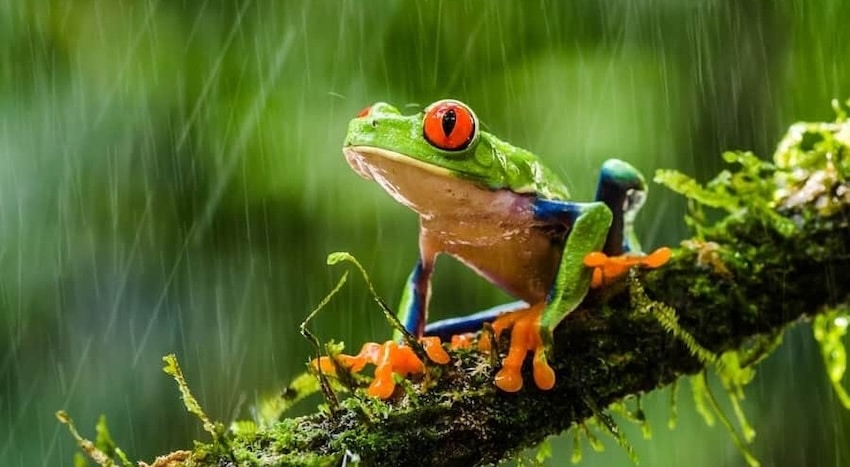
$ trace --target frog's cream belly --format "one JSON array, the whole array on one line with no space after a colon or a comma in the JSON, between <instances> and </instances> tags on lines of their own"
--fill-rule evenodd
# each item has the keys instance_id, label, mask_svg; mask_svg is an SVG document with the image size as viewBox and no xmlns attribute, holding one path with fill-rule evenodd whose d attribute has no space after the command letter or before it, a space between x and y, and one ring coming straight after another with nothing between
<instances>
[{"instance_id":1,"label":"frog's cream belly","mask_svg":"<svg viewBox=\"0 0 850 467\"><path fill-rule=\"evenodd\" d=\"M535 198L530 195L518 194L506 189L493 190L457 176L447 169L427 164L394 152L373 148L356 147L344 149L347 161L362 176L375 181L395 199L418 213L421 221L420 250L426 258L442 253L454 256L485 278L514 296L530 303L540 302L545 298L552 284L560 259L567 229L534 219L532 204Z\"/></svg>"},{"instance_id":2,"label":"frog's cream belly","mask_svg":"<svg viewBox=\"0 0 850 467\"><path fill-rule=\"evenodd\" d=\"M423 220L420 243L436 253L446 253L456 258L474 270L480 275L512 295L529 303L538 303L544 300L552 284L560 260L563 235L550 235L544 230L532 224L519 228L503 230L504 225L498 222L474 222L461 218L440 218L427 222Z\"/></svg>"}]
</instances>

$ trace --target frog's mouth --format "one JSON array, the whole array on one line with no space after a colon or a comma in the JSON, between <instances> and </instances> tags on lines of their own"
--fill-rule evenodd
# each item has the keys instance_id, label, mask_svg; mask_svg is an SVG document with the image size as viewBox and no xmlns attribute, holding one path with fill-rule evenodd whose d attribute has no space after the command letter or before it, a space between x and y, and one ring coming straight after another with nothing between
<instances>
[{"instance_id":1,"label":"frog's mouth","mask_svg":"<svg viewBox=\"0 0 850 467\"><path fill-rule=\"evenodd\" d=\"M399 202L424 215L437 209L441 206L461 203L470 196L471 192L477 192L481 189L473 182L457 176L451 171L445 168L426 163L397 152L369 146L345 146L343 152L347 161L354 171L364 178L375 181L389 194Z\"/></svg>"},{"instance_id":2,"label":"frog's mouth","mask_svg":"<svg viewBox=\"0 0 850 467\"><path fill-rule=\"evenodd\" d=\"M438 176L447 177L451 177L451 171L441 167L426 163L400 153L380 148L369 146L347 146L342 149L346 159L353 170L363 177L370 180L375 180L375 171L390 165L394 162L409 167L417 168Z\"/></svg>"}]
</instances>

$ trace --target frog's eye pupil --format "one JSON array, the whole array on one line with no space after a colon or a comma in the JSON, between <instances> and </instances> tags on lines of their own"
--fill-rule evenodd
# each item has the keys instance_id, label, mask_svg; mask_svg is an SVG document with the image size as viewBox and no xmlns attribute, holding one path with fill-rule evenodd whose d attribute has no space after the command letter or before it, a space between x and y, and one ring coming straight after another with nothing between
<instances>
[{"instance_id":1,"label":"frog's eye pupil","mask_svg":"<svg viewBox=\"0 0 850 467\"><path fill-rule=\"evenodd\" d=\"M444 151L461 151L467 148L473 141L477 133L477 121L471 110L460 102L452 100L442 100L433 104L426 109L423 125L424 138L433 146Z\"/></svg>"},{"instance_id":2,"label":"frog's eye pupil","mask_svg":"<svg viewBox=\"0 0 850 467\"><path fill-rule=\"evenodd\" d=\"M454 129L457 121L457 117L454 109L448 109L443 115L441 124L442 124L443 133L447 138L451 136L452 132Z\"/></svg>"}]
</instances>

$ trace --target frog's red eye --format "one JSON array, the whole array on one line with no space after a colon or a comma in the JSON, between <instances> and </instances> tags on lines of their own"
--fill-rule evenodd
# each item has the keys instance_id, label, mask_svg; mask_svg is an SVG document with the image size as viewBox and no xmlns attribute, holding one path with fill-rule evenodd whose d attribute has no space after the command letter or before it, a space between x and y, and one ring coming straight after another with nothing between
<instances>
[{"instance_id":1,"label":"frog's red eye","mask_svg":"<svg viewBox=\"0 0 850 467\"><path fill-rule=\"evenodd\" d=\"M371 105L364 108L359 112L358 112L356 116L357 118L366 117L369 113L371 109L372 106Z\"/></svg>"},{"instance_id":2,"label":"frog's red eye","mask_svg":"<svg viewBox=\"0 0 850 467\"><path fill-rule=\"evenodd\" d=\"M423 125L425 139L432 145L439 149L450 151L459 151L468 147L475 137L477 124L476 118L472 111L462 103L452 100L443 100L433 104L426 109Z\"/></svg>"}]
</instances>

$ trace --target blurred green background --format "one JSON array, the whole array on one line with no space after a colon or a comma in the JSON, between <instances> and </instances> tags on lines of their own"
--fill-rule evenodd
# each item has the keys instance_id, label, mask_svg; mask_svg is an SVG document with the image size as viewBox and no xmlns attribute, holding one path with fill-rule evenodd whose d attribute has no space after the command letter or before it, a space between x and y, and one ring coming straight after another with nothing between
<instances>
[{"instance_id":1,"label":"blurred green background","mask_svg":"<svg viewBox=\"0 0 850 467\"><path fill-rule=\"evenodd\" d=\"M569 183L576 198L591 198L600 161L613 156L626 158L650 175L657 168L675 168L706 179L722 167L721 150L741 148L769 157L785 128L796 120L831 119L830 98L850 96L850 3L845 0L449 1L313 1L0 0L0 466L70 465L76 446L52 415L60 407L69 410L85 433L92 434L97 415L106 413L115 440L132 458L145 459L207 438L194 418L183 411L174 382L160 371L163 354L177 352L195 394L214 419L244 418L255 399L276 392L303 367L312 350L296 331L300 322L342 273L324 265L329 251L349 250L365 264L381 294L393 304L417 253L417 218L349 169L339 152L348 119L369 103L384 100L414 112L436 99L453 96L473 106L488 131L541 155ZM748 392L746 411L759 434L752 449L765 466L850 465L850 417L834 400L807 325L787 334L784 345L763 365ZM722 427L708 428L694 411L687 383L679 389L679 428L667 431L669 390L654 393L644 400L654 429L654 440L643 441L634 425L626 430L644 465L735 466L744 464ZM353 280L313 325L320 337L342 339L352 348L390 332L359 280ZM450 260L440 262L433 309L438 318L498 303L504 296ZM638 222L646 247L676 243L687 234L681 220L684 202L656 187ZM629 465L621 449L608 440L605 454L585 453L585 465ZM553 438L552 466L568 463L571 438Z\"/></svg>"}]
</instances>

